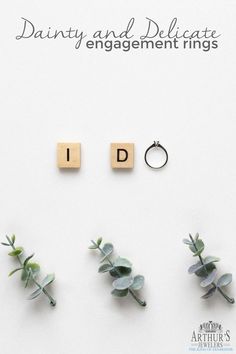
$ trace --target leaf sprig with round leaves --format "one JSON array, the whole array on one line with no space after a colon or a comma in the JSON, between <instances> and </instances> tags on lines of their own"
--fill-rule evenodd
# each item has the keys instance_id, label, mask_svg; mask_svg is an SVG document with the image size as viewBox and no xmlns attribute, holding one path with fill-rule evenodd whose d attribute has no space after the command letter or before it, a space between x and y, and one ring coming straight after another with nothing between
<instances>
[{"instance_id":1,"label":"leaf sprig with round leaves","mask_svg":"<svg viewBox=\"0 0 236 354\"><path fill-rule=\"evenodd\" d=\"M37 278L40 272L40 268L39 264L31 261L34 256L34 253L22 260L22 258L24 251L23 247L15 247L15 241L16 239L14 234L11 238L6 235L7 242L2 242L2 245L7 246L12 248L12 251L8 253L8 255L17 259L19 263L19 267L13 270L9 273L9 277L19 271L21 272L21 279L25 284L25 288L31 283L36 285L37 289L29 295L28 299L31 300L36 298L43 294L48 297L51 306L56 306L56 302L53 298L48 292L46 288L51 283L55 280L55 274L49 274L42 280L41 285L38 281Z\"/></svg>"},{"instance_id":2,"label":"leaf sprig with round leaves","mask_svg":"<svg viewBox=\"0 0 236 354\"><path fill-rule=\"evenodd\" d=\"M102 257L100 263L102 263L97 271L100 273L104 273L108 272L114 278L115 278L112 284L113 288L111 295L118 297L124 297L129 294L142 306L146 306L146 302L142 300L137 296L136 291L140 290L144 285L144 277L141 275L132 276L132 265L130 261L125 258L118 257L113 260L110 258L113 252L114 248L111 243L105 243L102 247L102 238L99 238L96 242L92 240L92 244L88 249L100 250Z\"/></svg>"},{"instance_id":3,"label":"leaf sprig with round leaves","mask_svg":"<svg viewBox=\"0 0 236 354\"><path fill-rule=\"evenodd\" d=\"M219 257L208 256L204 258L202 255L205 247L204 243L199 237L198 232L194 238L189 233L189 239L184 239L183 242L188 245L193 254L194 257L198 257L199 261L191 266L188 270L188 274L194 274L202 279L200 284L202 288L207 288L208 286L208 290L202 297L203 299L207 299L214 295L218 291L231 305L236 301L227 295L222 288L228 285L232 282L232 274L228 273L222 275L216 282L217 272L215 263L220 261Z\"/></svg>"}]
</instances>

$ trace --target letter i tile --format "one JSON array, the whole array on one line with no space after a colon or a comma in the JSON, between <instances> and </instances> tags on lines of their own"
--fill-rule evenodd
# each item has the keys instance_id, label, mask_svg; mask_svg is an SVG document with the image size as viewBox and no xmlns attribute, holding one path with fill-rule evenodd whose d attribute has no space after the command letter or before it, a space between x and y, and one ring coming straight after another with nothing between
<instances>
[{"instance_id":1,"label":"letter i tile","mask_svg":"<svg viewBox=\"0 0 236 354\"><path fill-rule=\"evenodd\" d=\"M66 168L71 169L75 168L76 169L80 168L81 162L81 147L80 143L58 143L57 146L57 162L58 168Z\"/></svg>"}]
</instances>

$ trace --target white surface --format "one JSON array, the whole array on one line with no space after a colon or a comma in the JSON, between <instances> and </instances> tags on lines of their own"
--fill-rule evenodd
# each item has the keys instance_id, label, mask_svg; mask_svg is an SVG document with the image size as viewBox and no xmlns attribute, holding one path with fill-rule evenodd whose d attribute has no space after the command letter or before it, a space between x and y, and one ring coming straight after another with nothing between
<instances>
[{"instance_id":1,"label":"white surface","mask_svg":"<svg viewBox=\"0 0 236 354\"><path fill-rule=\"evenodd\" d=\"M34 250L44 273L55 271L57 278L53 291L58 303L54 310L49 307L46 300L26 302L28 291L23 288L17 276L9 279L6 274L14 267L5 249L1 247L0 292L1 311L0 328L0 347L3 354L22 353L47 354L157 354L187 354L192 331L202 322L210 320L218 321L231 330L232 344L236 349L235 307L230 306L219 296L206 303L199 298L203 293L197 278L187 275L187 269L192 261L191 254L182 243L182 238L198 231L206 242L206 254L222 257L218 269L236 274L235 253L236 208L235 119L235 22L236 6L234 1L147 1L142 4L132 0L112 3L107 0L93 1L14 1L1 4L1 91L0 160L1 166L0 189L0 233L3 241L5 233L16 234L18 243L23 245L29 253ZM21 15L43 26L80 26L88 30L101 27L125 25L130 17L134 16L142 22L146 15L166 23L176 15L185 27L199 27L206 25L222 33L219 50L206 53L201 51L108 53L102 52L76 51L70 41L15 41L21 25ZM98 258L86 249L90 240L99 235L114 243L117 252L133 262L135 272L146 276L146 284L142 294L149 304L145 310L129 299L118 300L110 296L111 284L108 275L97 275ZM56 143L60 141L80 141L82 145L82 169L78 172L61 172L56 167ZM109 144L113 141L135 142L135 169L130 172L113 172L110 167ZM170 160L166 168L159 172L152 171L145 166L143 159L144 149L155 139L159 139L169 152ZM235 280L229 291L236 296Z\"/></svg>"}]
</instances>

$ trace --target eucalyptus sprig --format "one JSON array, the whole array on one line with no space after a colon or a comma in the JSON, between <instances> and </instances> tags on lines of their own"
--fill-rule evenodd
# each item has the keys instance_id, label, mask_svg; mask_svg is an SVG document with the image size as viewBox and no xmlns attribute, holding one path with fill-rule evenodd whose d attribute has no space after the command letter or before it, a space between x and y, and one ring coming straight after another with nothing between
<instances>
[{"instance_id":1,"label":"eucalyptus sprig","mask_svg":"<svg viewBox=\"0 0 236 354\"><path fill-rule=\"evenodd\" d=\"M40 284L37 279L40 271L40 267L38 263L30 262L34 255L32 254L23 260L22 257L24 251L23 247L15 247L15 241L16 239L14 234L11 238L6 235L7 242L2 242L2 245L7 246L12 248L12 251L8 253L8 255L17 259L19 263L19 267L10 272L9 275L10 276L19 271L21 271L21 279L25 284L25 289L31 282L37 287L35 291L29 295L28 299L31 300L36 298L42 294L48 297L51 306L56 306L56 302L46 289L47 286L53 282L55 278L55 274L49 274L44 278Z\"/></svg>"},{"instance_id":2,"label":"eucalyptus sprig","mask_svg":"<svg viewBox=\"0 0 236 354\"><path fill-rule=\"evenodd\" d=\"M208 291L202 296L203 299L207 299L215 294L217 290L231 305L235 302L234 298L230 298L224 291L222 288L228 285L232 282L232 274L228 273L222 275L216 282L217 272L215 263L221 260L220 258L211 256L203 257L202 253L205 247L203 241L199 237L198 232L194 238L189 233L189 239L184 239L183 242L188 245L193 254L194 257L198 257L199 261L193 265L188 269L188 274L194 274L202 278L200 285L204 288L209 287Z\"/></svg>"},{"instance_id":3,"label":"eucalyptus sprig","mask_svg":"<svg viewBox=\"0 0 236 354\"><path fill-rule=\"evenodd\" d=\"M113 296L120 297L124 297L130 294L135 300L138 304L142 306L146 306L146 302L142 300L137 296L136 292L142 288L144 284L144 277L141 275L136 275L134 278L131 274L132 270L132 266L131 262L124 258L118 257L113 260L110 257L113 252L114 246L110 243L106 243L101 247L102 242L102 238L99 238L96 242L92 240L92 244L88 249L96 249L100 251L102 256L100 263L104 263L99 267L98 272L101 273L109 272L111 276L115 278L112 284L114 288L111 293Z\"/></svg>"}]
</instances>

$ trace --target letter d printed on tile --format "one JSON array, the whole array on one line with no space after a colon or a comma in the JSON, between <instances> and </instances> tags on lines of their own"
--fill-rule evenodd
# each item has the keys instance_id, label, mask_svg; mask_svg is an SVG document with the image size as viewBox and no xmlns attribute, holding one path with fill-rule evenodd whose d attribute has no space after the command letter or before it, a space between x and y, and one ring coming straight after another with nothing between
<instances>
[{"instance_id":1,"label":"letter d printed on tile","mask_svg":"<svg viewBox=\"0 0 236 354\"><path fill-rule=\"evenodd\" d=\"M132 169L134 166L134 144L132 143L111 143L111 167L114 169Z\"/></svg>"}]
</instances>

